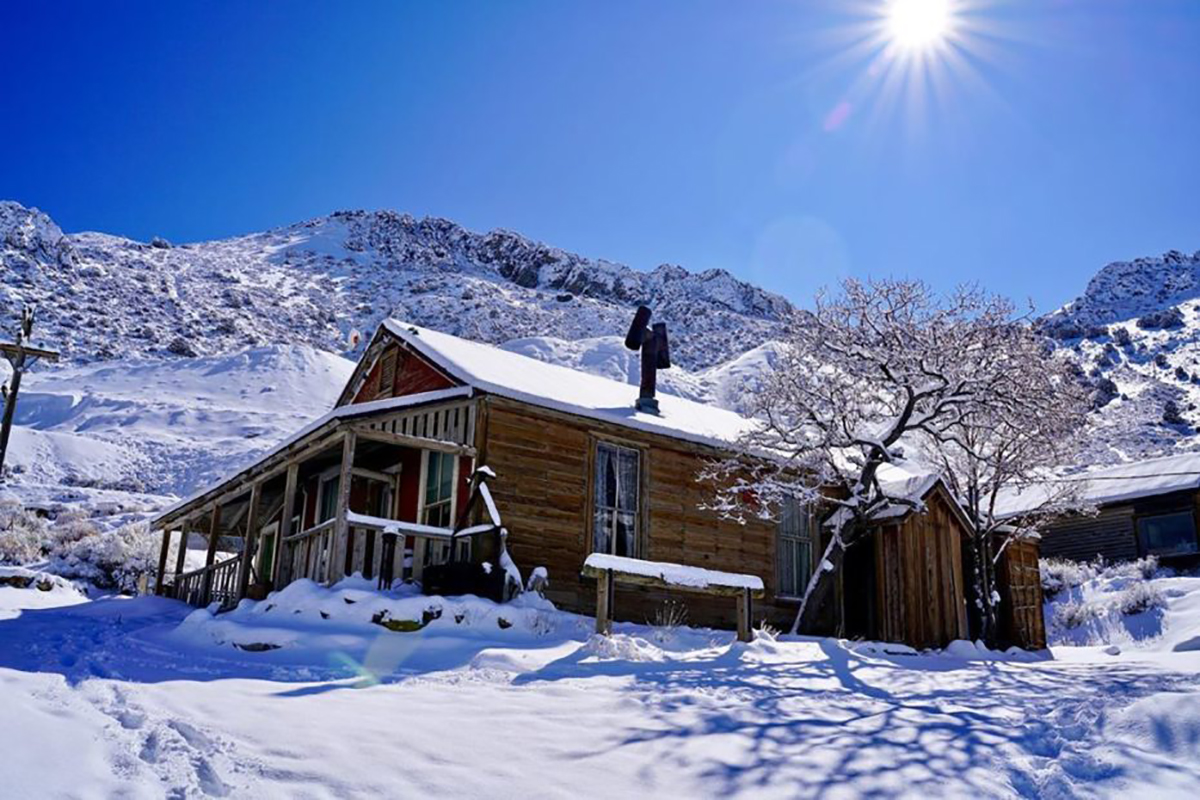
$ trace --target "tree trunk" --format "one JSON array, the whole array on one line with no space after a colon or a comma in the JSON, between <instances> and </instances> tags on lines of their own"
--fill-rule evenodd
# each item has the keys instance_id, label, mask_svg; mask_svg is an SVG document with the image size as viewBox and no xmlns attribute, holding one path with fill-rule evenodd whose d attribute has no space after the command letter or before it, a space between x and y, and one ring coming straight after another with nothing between
<instances>
[{"instance_id":1,"label":"tree trunk","mask_svg":"<svg viewBox=\"0 0 1200 800\"><path fill-rule=\"evenodd\" d=\"M972 585L974 597L974 608L969 610L978 622L977 638L993 649L998 646L998 612L993 597L995 590L995 567L991 545L990 535L986 533L978 533L968 537L972 561Z\"/></svg>"},{"instance_id":2,"label":"tree trunk","mask_svg":"<svg viewBox=\"0 0 1200 800\"><path fill-rule=\"evenodd\" d=\"M821 611L829 604L836 587L836 577L842 567L845 556L845 548L838 537L832 537L824 552L821 560L810 579L790 633L794 634L804 631L814 631L818 626Z\"/></svg>"}]
</instances>

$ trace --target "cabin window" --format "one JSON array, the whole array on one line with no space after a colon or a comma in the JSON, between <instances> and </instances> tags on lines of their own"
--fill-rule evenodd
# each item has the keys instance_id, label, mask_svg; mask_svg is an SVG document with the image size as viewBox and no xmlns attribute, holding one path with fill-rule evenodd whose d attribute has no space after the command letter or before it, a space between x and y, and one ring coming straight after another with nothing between
<instances>
[{"instance_id":1,"label":"cabin window","mask_svg":"<svg viewBox=\"0 0 1200 800\"><path fill-rule=\"evenodd\" d=\"M593 551L638 558L638 534L641 454L638 450L600 441L597 445L593 479L594 493Z\"/></svg>"},{"instance_id":2,"label":"cabin window","mask_svg":"<svg viewBox=\"0 0 1200 800\"><path fill-rule=\"evenodd\" d=\"M457 458L452 454L433 451L426 451L421 515L420 522L432 526L447 528L453 525L454 499L454 481Z\"/></svg>"},{"instance_id":3,"label":"cabin window","mask_svg":"<svg viewBox=\"0 0 1200 800\"><path fill-rule=\"evenodd\" d=\"M1197 552L1197 540L1193 512L1185 511L1149 516L1143 516L1138 519L1138 529L1143 549L1147 553L1158 555L1173 555Z\"/></svg>"},{"instance_id":4,"label":"cabin window","mask_svg":"<svg viewBox=\"0 0 1200 800\"><path fill-rule=\"evenodd\" d=\"M799 504L794 498L788 498L781 505L777 532L778 596L802 598L811 576L811 558L812 552L811 519L807 509Z\"/></svg>"}]
</instances>

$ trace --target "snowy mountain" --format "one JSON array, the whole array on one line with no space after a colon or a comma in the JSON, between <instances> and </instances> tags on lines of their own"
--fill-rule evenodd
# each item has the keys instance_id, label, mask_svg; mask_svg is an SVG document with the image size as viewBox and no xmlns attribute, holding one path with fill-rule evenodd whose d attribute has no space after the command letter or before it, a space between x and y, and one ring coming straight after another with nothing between
<instances>
[{"instance_id":1,"label":"snowy mountain","mask_svg":"<svg viewBox=\"0 0 1200 800\"><path fill-rule=\"evenodd\" d=\"M493 344L536 335L571 340L624 334L637 303L653 303L657 320L671 324L673 359L687 370L713 367L775 337L791 305L785 300L715 269L696 274L668 264L647 272L558 250L504 230L479 235L444 219L419 219L391 212L346 211L270 231L224 240L174 246L161 238L145 243L99 233L64 234L47 214L10 202L0 202L0 258L5 270L0 286L0 321L14 319L26 302L39 306L38 336L79 362L120 358L219 355L268 344L302 344L333 352L351 352L383 318L391 316Z\"/></svg>"},{"instance_id":2,"label":"snowy mountain","mask_svg":"<svg viewBox=\"0 0 1200 800\"><path fill-rule=\"evenodd\" d=\"M1190 255L1171 250L1161 257L1111 263L1095 274L1082 296L1041 320L1042 329L1078 357L1082 377L1094 387L1094 403L1087 455L1091 461L1105 463L1200 448L1200 289L1200 252Z\"/></svg>"},{"instance_id":3,"label":"snowy mountain","mask_svg":"<svg viewBox=\"0 0 1200 800\"><path fill-rule=\"evenodd\" d=\"M159 238L145 243L99 233L64 234L47 214L0 200L0 330L11 330L23 304L38 304L37 338L64 351L67 363L61 369L30 373L24 388L11 462L25 497L50 503L109 496L155 497L185 493L246 462L331 406L366 335L387 315L498 345L525 355L632 383L638 382L638 355L625 349L621 338L636 304L646 301L671 328L674 368L660 374L661 390L738 410L775 357L789 302L715 269L697 274L668 264L647 272L558 250L507 231L473 233L449 221L382 212L342 212L273 230L219 241L173 245ZM1093 278L1082 296L1038 322L1045 332L1078 357L1081 378L1095 389L1087 460L1102 463L1200 448L1200 293L1200 256L1172 251L1161 257L1109 264Z\"/></svg>"},{"instance_id":4,"label":"snowy mountain","mask_svg":"<svg viewBox=\"0 0 1200 800\"><path fill-rule=\"evenodd\" d=\"M0 201L0 323L10 332L24 304L38 304L36 338L64 352L64 367L31 372L24 385L9 463L26 503L149 506L163 495L187 493L251 459L332 406L364 338L387 315L508 347L533 357L636 383L639 359L620 339L638 302L649 302L671 328L674 369L662 373L662 390L737 408L748 390L742 379L769 363L789 303L718 270L695 274L671 265L644 272L554 249L502 230L478 235L439 218L419 220L389 212L342 212L275 230L221 241L174 246L160 238L144 243L99 233L64 234L47 214Z\"/></svg>"}]
</instances>

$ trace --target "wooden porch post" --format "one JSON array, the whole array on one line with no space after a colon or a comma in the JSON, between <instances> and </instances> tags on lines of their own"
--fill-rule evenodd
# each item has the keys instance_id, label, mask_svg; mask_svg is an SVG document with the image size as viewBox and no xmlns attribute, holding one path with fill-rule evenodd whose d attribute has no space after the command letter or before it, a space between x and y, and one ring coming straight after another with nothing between
<instances>
[{"instance_id":1,"label":"wooden porch post","mask_svg":"<svg viewBox=\"0 0 1200 800\"><path fill-rule=\"evenodd\" d=\"M345 555L348 542L349 525L347 517L352 477L352 470L356 446L356 434L352 429L346 432L343 442L342 461L340 471L333 541L330 548L327 584L331 585L341 579L344 574Z\"/></svg>"},{"instance_id":2,"label":"wooden porch post","mask_svg":"<svg viewBox=\"0 0 1200 800\"><path fill-rule=\"evenodd\" d=\"M179 548L176 557L175 570L176 586L178 578L184 571L187 546L189 534L190 519L185 519L181 524Z\"/></svg>"},{"instance_id":3,"label":"wooden porch post","mask_svg":"<svg viewBox=\"0 0 1200 800\"><path fill-rule=\"evenodd\" d=\"M245 597L250 575L251 562L254 551L253 544L258 534L258 520L262 483L256 482L252 485L242 552L242 560L239 565L239 570L237 588L237 600Z\"/></svg>"},{"instance_id":4,"label":"wooden porch post","mask_svg":"<svg viewBox=\"0 0 1200 800\"><path fill-rule=\"evenodd\" d=\"M162 595L163 593L170 540L170 531L168 527L161 531L162 541L155 583L154 595Z\"/></svg>"},{"instance_id":5,"label":"wooden porch post","mask_svg":"<svg viewBox=\"0 0 1200 800\"><path fill-rule=\"evenodd\" d=\"M209 568L213 566L217 549L217 544L219 537L219 528L221 512L221 507L220 503L214 503L209 530L205 567ZM207 606L211 599L213 576L211 570L204 574L201 606Z\"/></svg>"},{"instance_id":6,"label":"wooden porch post","mask_svg":"<svg viewBox=\"0 0 1200 800\"><path fill-rule=\"evenodd\" d=\"M279 528L276 538L272 563L272 574L270 578L274 589L282 588L290 577L290 571L285 571L282 567L282 559L284 551L283 540L293 533L291 529L292 521L295 511L295 504L298 482L299 462L294 462L288 465L286 476L284 499Z\"/></svg>"}]
</instances>

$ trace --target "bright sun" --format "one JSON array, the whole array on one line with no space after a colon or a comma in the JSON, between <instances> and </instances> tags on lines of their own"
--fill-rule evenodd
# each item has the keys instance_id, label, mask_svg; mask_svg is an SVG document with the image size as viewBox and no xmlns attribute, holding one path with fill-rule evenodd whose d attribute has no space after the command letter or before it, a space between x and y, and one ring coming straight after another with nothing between
<instances>
[{"instance_id":1,"label":"bright sun","mask_svg":"<svg viewBox=\"0 0 1200 800\"><path fill-rule=\"evenodd\" d=\"M950 0L890 0L886 9L887 25L890 36L897 45L907 48L916 49L928 48L939 43L949 34L953 19L953 13Z\"/></svg>"}]
</instances>

